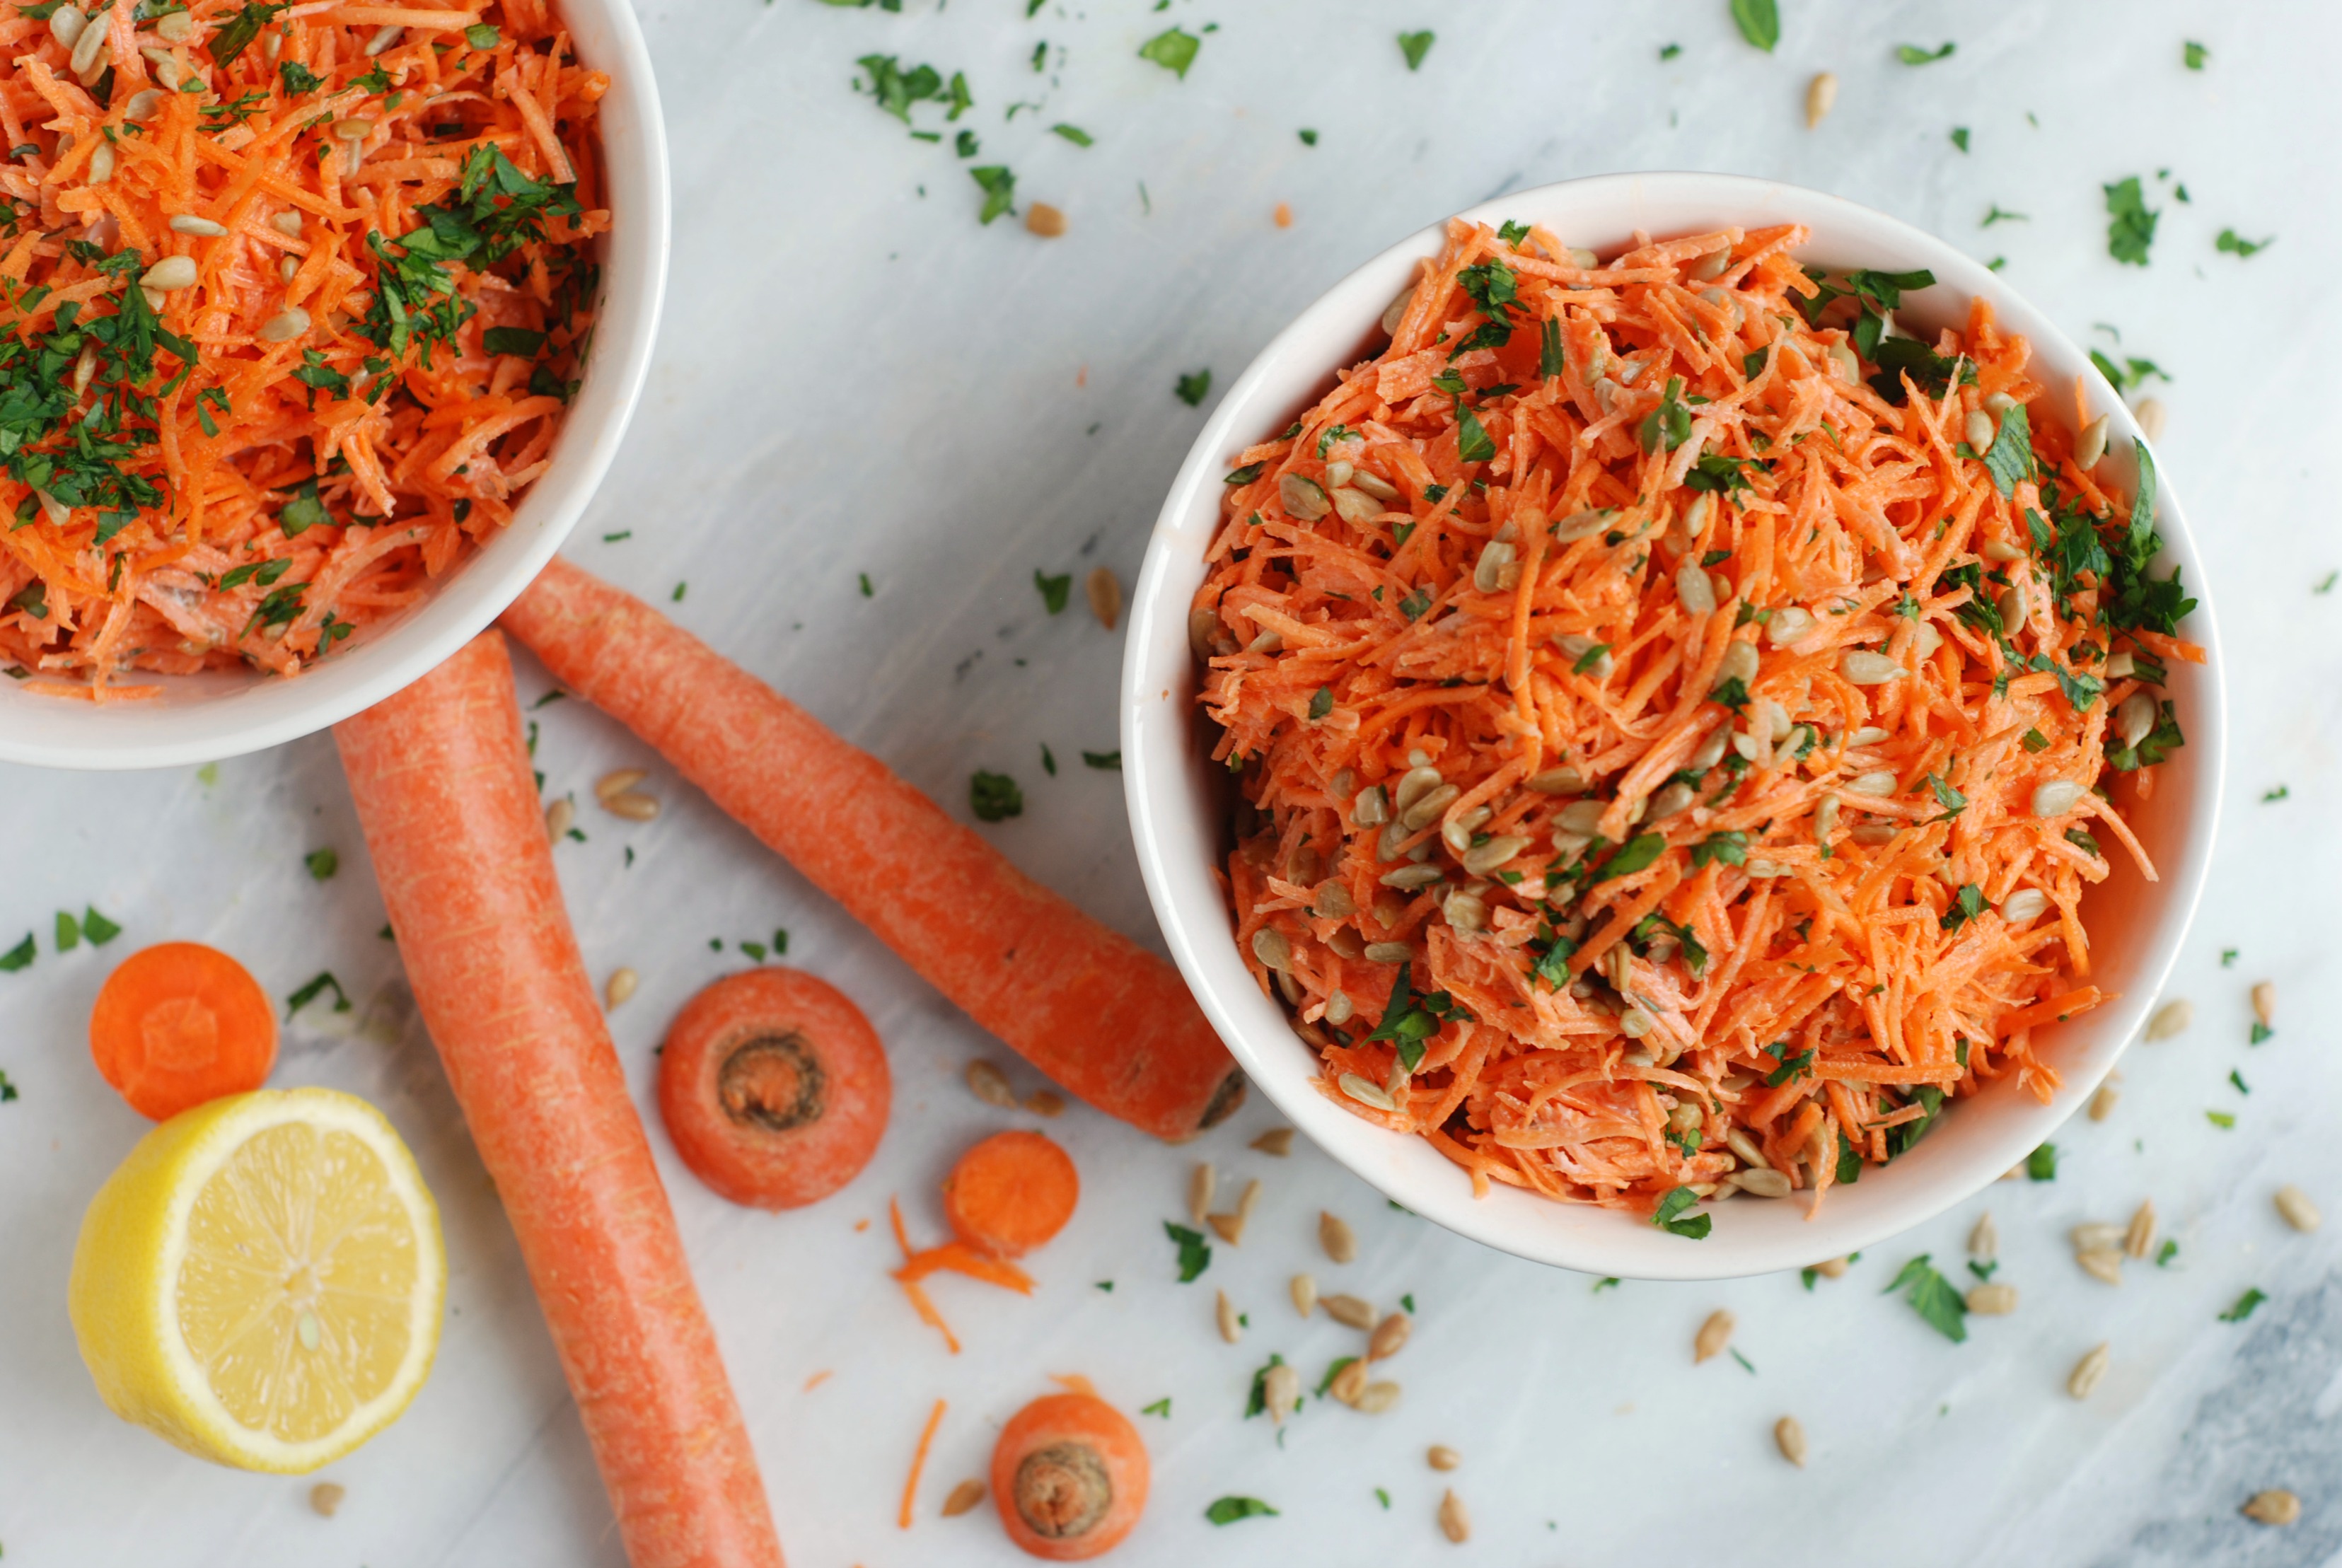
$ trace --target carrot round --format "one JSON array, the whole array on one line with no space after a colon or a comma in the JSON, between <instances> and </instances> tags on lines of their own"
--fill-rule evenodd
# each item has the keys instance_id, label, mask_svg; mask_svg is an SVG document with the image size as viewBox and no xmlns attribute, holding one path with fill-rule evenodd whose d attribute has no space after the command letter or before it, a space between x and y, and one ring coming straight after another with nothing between
<instances>
[{"instance_id":1,"label":"carrot round","mask_svg":"<svg viewBox=\"0 0 2342 1568\"><path fill-rule=\"evenodd\" d=\"M502 637L490 631L413 686L335 727L337 744L411 984L485 1166L510 1218L611 1501L632 1568L781 1568L781 1554L750 1444L692 1278L648 1144L561 901Z\"/></svg>"},{"instance_id":2,"label":"carrot round","mask_svg":"<svg viewBox=\"0 0 2342 1568\"><path fill-rule=\"evenodd\" d=\"M1049 1138L1031 1131L1009 1131L986 1138L961 1157L943 1184L947 1217L955 1233L970 1246L997 1258L1019 1257L1051 1240L1072 1217L1079 1195L1078 1174L1070 1157Z\"/></svg>"},{"instance_id":3,"label":"carrot round","mask_svg":"<svg viewBox=\"0 0 2342 1568\"><path fill-rule=\"evenodd\" d=\"M537 654L563 686L624 722L767 845L782 854L984 1027L1091 1105L1166 1139L1183 1139L1227 1117L1242 1100L1245 1080L1171 966L1026 877L985 841L879 762L635 598L556 558L505 615L503 624Z\"/></svg>"},{"instance_id":4,"label":"carrot round","mask_svg":"<svg viewBox=\"0 0 2342 1568\"><path fill-rule=\"evenodd\" d=\"M736 1203L774 1210L814 1203L850 1182L871 1159L886 1124L892 1084L883 1047L862 1012L836 989L800 971L762 968L717 980L693 998L670 1027L660 1059L659 1104L663 1119L683 1161L715 1192Z\"/></svg>"},{"instance_id":5,"label":"carrot round","mask_svg":"<svg viewBox=\"0 0 2342 1568\"><path fill-rule=\"evenodd\" d=\"M1053 1561L1084 1561L1110 1550L1130 1533L1144 1511L1149 1483L1149 1460L1138 1433L1124 1415L1095 1395L1067 1393L1036 1399L1014 1416L997 1440L991 1467L991 1489L1009 1540L1031 1555Z\"/></svg>"},{"instance_id":6,"label":"carrot round","mask_svg":"<svg viewBox=\"0 0 2342 1568\"><path fill-rule=\"evenodd\" d=\"M102 985L90 1019L90 1044L98 1071L135 1110L157 1122L214 1099L263 1086L276 1057L277 1030L271 1000L243 965L225 953L200 944L179 942L152 945L124 959Z\"/></svg>"}]
</instances>

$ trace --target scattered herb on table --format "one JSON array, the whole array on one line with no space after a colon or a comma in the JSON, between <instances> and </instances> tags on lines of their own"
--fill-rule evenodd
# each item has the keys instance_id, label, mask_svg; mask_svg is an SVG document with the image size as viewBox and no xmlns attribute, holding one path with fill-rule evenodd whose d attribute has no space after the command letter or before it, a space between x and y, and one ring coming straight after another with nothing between
<instances>
[{"instance_id":1,"label":"scattered herb on table","mask_svg":"<svg viewBox=\"0 0 2342 1568\"><path fill-rule=\"evenodd\" d=\"M1078 146L1086 148L1094 145L1095 138L1089 134L1078 127L1067 123L1058 123L1051 127L1052 133Z\"/></svg>"},{"instance_id":2,"label":"scattered herb on table","mask_svg":"<svg viewBox=\"0 0 2342 1568\"><path fill-rule=\"evenodd\" d=\"M1225 1525L1243 1519L1259 1516L1277 1516L1278 1510L1259 1499L1237 1495L1227 1495L1217 1499L1208 1505L1205 1513L1208 1521L1216 1525Z\"/></svg>"},{"instance_id":3,"label":"scattered herb on table","mask_svg":"<svg viewBox=\"0 0 2342 1568\"><path fill-rule=\"evenodd\" d=\"M980 224L986 225L998 217L1014 213L1015 175L1006 165L986 165L969 169L970 177L985 192L986 199L979 214Z\"/></svg>"},{"instance_id":4,"label":"scattered herb on table","mask_svg":"<svg viewBox=\"0 0 2342 1568\"><path fill-rule=\"evenodd\" d=\"M2044 1143L2027 1155L2025 1165L2028 1179L2034 1182L2048 1182L2057 1180L2058 1152L2054 1143Z\"/></svg>"},{"instance_id":5,"label":"scattered herb on table","mask_svg":"<svg viewBox=\"0 0 2342 1568\"><path fill-rule=\"evenodd\" d=\"M1141 1413L1146 1415L1153 1415L1170 1420L1172 1413L1172 1397L1166 1396L1142 1407Z\"/></svg>"},{"instance_id":6,"label":"scattered herb on table","mask_svg":"<svg viewBox=\"0 0 2342 1568\"><path fill-rule=\"evenodd\" d=\"M33 964L36 955L36 946L34 934L29 931L21 942L5 954L0 954L0 972L13 973L23 970Z\"/></svg>"},{"instance_id":7,"label":"scattered herb on table","mask_svg":"<svg viewBox=\"0 0 2342 1568\"><path fill-rule=\"evenodd\" d=\"M2268 1299L2264 1292L2257 1287L2252 1287L2246 1290L2229 1308L2218 1314L2218 1321L2229 1323L2241 1323L2250 1317L2257 1308Z\"/></svg>"},{"instance_id":8,"label":"scattered herb on table","mask_svg":"<svg viewBox=\"0 0 2342 1568\"><path fill-rule=\"evenodd\" d=\"M1904 1293L1914 1311L1946 1337L1958 1343L1967 1339L1965 1302L1957 1289L1930 1264L1930 1254L1923 1253L1907 1263L1883 1293Z\"/></svg>"},{"instance_id":9,"label":"scattered herb on table","mask_svg":"<svg viewBox=\"0 0 2342 1568\"><path fill-rule=\"evenodd\" d=\"M1933 52L1918 45L1906 44L1899 45L1897 52L1898 60L1907 66L1922 65L1949 57L1956 52L1956 43L1947 40Z\"/></svg>"},{"instance_id":10,"label":"scattered herb on table","mask_svg":"<svg viewBox=\"0 0 2342 1568\"><path fill-rule=\"evenodd\" d=\"M0 1104L19 1099L18 1090L9 1079L5 1070L0 1070Z\"/></svg>"},{"instance_id":11,"label":"scattered herb on table","mask_svg":"<svg viewBox=\"0 0 2342 1568\"><path fill-rule=\"evenodd\" d=\"M2253 241L2244 239L2232 228L2224 228L2216 240L2216 248L2218 252L2234 255L2241 258L2248 258L2273 244L2275 235L2264 240Z\"/></svg>"},{"instance_id":12,"label":"scattered herb on table","mask_svg":"<svg viewBox=\"0 0 2342 1568\"><path fill-rule=\"evenodd\" d=\"M2205 1114L2207 1120L2216 1126L2225 1130L2232 1130L2237 1123L2234 1114L2221 1111L2207 1110Z\"/></svg>"},{"instance_id":13,"label":"scattered herb on table","mask_svg":"<svg viewBox=\"0 0 2342 1568\"><path fill-rule=\"evenodd\" d=\"M2110 221L2107 233L2109 254L2120 264L2147 266L2160 213L2146 207L2140 178L2135 175L2102 187Z\"/></svg>"},{"instance_id":14,"label":"scattered herb on table","mask_svg":"<svg viewBox=\"0 0 2342 1568\"><path fill-rule=\"evenodd\" d=\"M1102 753L1085 751L1081 754L1085 764L1091 768L1103 771L1121 771L1122 760L1120 749Z\"/></svg>"},{"instance_id":15,"label":"scattered herb on table","mask_svg":"<svg viewBox=\"0 0 2342 1568\"><path fill-rule=\"evenodd\" d=\"M1953 128L1949 134L1949 138L1957 149L1964 154L1970 152L1970 129L1966 126L1957 126Z\"/></svg>"},{"instance_id":16,"label":"scattered herb on table","mask_svg":"<svg viewBox=\"0 0 2342 1568\"><path fill-rule=\"evenodd\" d=\"M1417 71L1436 41L1436 34L1428 30L1398 34L1397 43L1410 72Z\"/></svg>"},{"instance_id":17,"label":"scattered herb on table","mask_svg":"<svg viewBox=\"0 0 2342 1568\"><path fill-rule=\"evenodd\" d=\"M349 1012L352 1005L341 984L331 971L320 973L286 997L287 1017L296 1014L329 989L335 998L333 1012Z\"/></svg>"},{"instance_id":18,"label":"scattered herb on table","mask_svg":"<svg viewBox=\"0 0 2342 1568\"><path fill-rule=\"evenodd\" d=\"M1042 596L1048 614L1055 615L1063 612L1066 607L1069 598L1072 577L1070 574L1048 576L1036 568L1034 574L1035 585Z\"/></svg>"},{"instance_id":19,"label":"scattered herb on table","mask_svg":"<svg viewBox=\"0 0 2342 1568\"><path fill-rule=\"evenodd\" d=\"M2183 43L2183 59L2186 68L2191 71L2201 72L2211 55L2207 46L2198 41L2187 40Z\"/></svg>"},{"instance_id":20,"label":"scattered herb on table","mask_svg":"<svg viewBox=\"0 0 2342 1568\"><path fill-rule=\"evenodd\" d=\"M95 946L103 946L120 934L123 928L95 910L94 906L85 906L80 924L84 938Z\"/></svg>"},{"instance_id":21,"label":"scattered herb on table","mask_svg":"<svg viewBox=\"0 0 2342 1568\"><path fill-rule=\"evenodd\" d=\"M2289 785L2281 784L2263 793L2260 799L2265 804L2279 802L2289 798Z\"/></svg>"},{"instance_id":22,"label":"scattered herb on table","mask_svg":"<svg viewBox=\"0 0 2342 1568\"><path fill-rule=\"evenodd\" d=\"M1996 203L1992 203L1979 226L1987 229L2001 222L2029 222L2029 215L2002 208Z\"/></svg>"},{"instance_id":23,"label":"scattered herb on table","mask_svg":"<svg viewBox=\"0 0 2342 1568\"><path fill-rule=\"evenodd\" d=\"M338 870L338 854L335 849L328 847L311 852L304 856L304 864L314 880L323 882L333 877Z\"/></svg>"},{"instance_id":24,"label":"scattered herb on table","mask_svg":"<svg viewBox=\"0 0 2342 1568\"><path fill-rule=\"evenodd\" d=\"M1179 375L1176 383L1175 391L1179 399L1191 407L1199 406L1208 394L1212 384L1212 371L1207 367L1196 372Z\"/></svg>"},{"instance_id":25,"label":"scattered herb on table","mask_svg":"<svg viewBox=\"0 0 2342 1568\"><path fill-rule=\"evenodd\" d=\"M1751 45L1767 53L1773 53L1780 38L1780 22L1776 0L1729 0L1729 12L1743 37Z\"/></svg>"},{"instance_id":26,"label":"scattered herb on table","mask_svg":"<svg viewBox=\"0 0 2342 1568\"><path fill-rule=\"evenodd\" d=\"M1194 62L1200 48L1201 40L1176 25L1148 40L1138 51L1139 57L1148 60L1172 72L1182 80Z\"/></svg>"},{"instance_id":27,"label":"scattered herb on table","mask_svg":"<svg viewBox=\"0 0 2342 1568\"><path fill-rule=\"evenodd\" d=\"M1177 1247L1177 1263L1180 1283L1191 1283L1208 1267L1212 1254L1210 1245L1202 1233L1187 1227L1166 1221L1165 1233Z\"/></svg>"},{"instance_id":28,"label":"scattered herb on table","mask_svg":"<svg viewBox=\"0 0 2342 1568\"><path fill-rule=\"evenodd\" d=\"M1021 790L1011 776L978 770L971 777L970 795L972 810L981 822L995 823L1022 814L1024 805Z\"/></svg>"}]
</instances>

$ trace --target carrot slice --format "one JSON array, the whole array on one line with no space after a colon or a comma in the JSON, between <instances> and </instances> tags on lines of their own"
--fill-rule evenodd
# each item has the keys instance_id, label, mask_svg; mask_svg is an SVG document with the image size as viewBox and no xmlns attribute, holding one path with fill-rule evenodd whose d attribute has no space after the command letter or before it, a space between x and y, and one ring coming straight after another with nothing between
<instances>
[{"instance_id":1,"label":"carrot slice","mask_svg":"<svg viewBox=\"0 0 2342 1568\"><path fill-rule=\"evenodd\" d=\"M411 984L487 1171L504 1202L606 1487L632 1568L781 1568L782 1560L756 1461L615 1049L562 904L502 636L487 632L408 689L335 727L336 741Z\"/></svg>"},{"instance_id":2,"label":"carrot slice","mask_svg":"<svg viewBox=\"0 0 2342 1568\"><path fill-rule=\"evenodd\" d=\"M1071 1158L1051 1140L1037 1133L1021 1130L1000 1133L980 1142L961 1157L943 1184L947 1215L955 1233L974 1248L997 1258L1016 1258L1049 1242L1071 1218L1078 1200L1079 1176Z\"/></svg>"},{"instance_id":3,"label":"carrot slice","mask_svg":"<svg viewBox=\"0 0 2342 1568\"><path fill-rule=\"evenodd\" d=\"M799 971L761 968L719 979L696 995L671 1024L660 1059L659 1102L663 1120L684 1162L714 1191L735 1203L776 1210L808 1205L846 1185L869 1163L886 1126L892 1085L884 1050L864 1014L836 989Z\"/></svg>"},{"instance_id":4,"label":"carrot slice","mask_svg":"<svg viewBox=\"0 0 2342 1568\"><path fill-rule=\"evenodd\" d=\"M204 944L178 941L149 946L125 958L105 981L93 1009L89 1028L92 1053L101 1074L135 1110L158 1122L213 1099L257 1089L265 1083L275 1059L278 1036L272 1002L251 974L233 956Z\"/></svg>"},{"instance_id":5,"label":"carrot slice","mask_svg":"<svg viewBox=\"0 0 2342 1568\"><path fill-rule=\"evenodd\" d=\"M1171 966L1026 877L993 847L879 762L637 600L556 558L505 614L502 624L537 654L565 688L601 707L649 743L728 813L848 910L930 983L1043 1072L1094 1106L1166 1139L1183 1139L1226 1118L1241 1104L1245 1080Z\"/></svg>"},{"instance_id":6,"label":"carrot slice","mask_svg":"<svg viewBox=\"0 0 2342 1568\"><path fill-rule=\"evenodd\" d=\"M1108 1552L1130 1533L1143 1513L1149 1486L1149 1462L1143 1442L1128 1419L1095 1395L1067 1393L1036 1399L1013 1417L996 1443L990 1485L1008 1539L1029 1554L1050 1561L1081 1561Z\"/></svg>"}]
</instances>

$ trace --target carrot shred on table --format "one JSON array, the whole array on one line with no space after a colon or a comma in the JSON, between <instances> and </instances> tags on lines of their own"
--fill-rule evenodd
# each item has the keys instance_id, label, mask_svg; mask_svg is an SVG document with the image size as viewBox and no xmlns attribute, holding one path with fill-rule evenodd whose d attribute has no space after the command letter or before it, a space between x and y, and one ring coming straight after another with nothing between
<instances>
[{"instance_id":1,"label":"carrot shred on table","mask_svg":"<svg viewBox=\"0 0 2342 1568\"><path fill-rule=\"evenodd\" d=\"M939 1398L935 1403L923 1430L914 1454L902 1498L898 1520L899 1528L907 1531L913 1524L916 1493L934 1438L946 1410L946 1403Z\"/></svg>"},{"instance_id":2,"label":"carrot shred on table","mask_svg":"<svg viewBox=\"0 0 2342 1568\"><path fill-rule=\"evenodd\" d=\"M1220 761L1242 789L1226 880L1242 956L1320 1057L1319 1089L1356 1115L1426 1138L1474 1181L1646 1213L1680 1187L1706 1198L1746 1175L1750 1144L1789 1184L1819 1193L1909 1147L1947 1100L2008 1074L2045 1099L2059 1084L2037 1032L2111 997L2093 986L2084 899L2127 856L2147 881L2157 872L2125 816L2183 734L2166 671L2205 652L2177 631L2194 602L2157 574L2152 464L2077 464L2075 434L2047 414L2027 344L1975 301L1959 326L1915 339L1889 325L1902 295L1933 278L1802 266L1797 225L1646 239L1601 261L1546 230L1456 222L1388 318L1391 339L1282 434L1238 454L1189 623Z\"/></svg>"},{"instance_id":3,"label":"carrot shred on table","mask_svg":"<svg viewBox=\"0 0 2342 1568\"><path fill-rule=\"evenodd\" d=\"M599 271L592 243L611 221L595 123L609 78L581 65L559 19L536 0L483 0L462 10L201 1L165 9L115 0L94 10L0 4L0 119L12 150L0 173L0 379L10 388L9 449L0 466L0 660L44 693L148 695L155 688L111 685L127 669L178 674L239 665L290 675L418 601L475 545L505 525L519 497L546 467L595 324ZM75 70L75 24L102 38Z\"/></svg>"}]
</instances>

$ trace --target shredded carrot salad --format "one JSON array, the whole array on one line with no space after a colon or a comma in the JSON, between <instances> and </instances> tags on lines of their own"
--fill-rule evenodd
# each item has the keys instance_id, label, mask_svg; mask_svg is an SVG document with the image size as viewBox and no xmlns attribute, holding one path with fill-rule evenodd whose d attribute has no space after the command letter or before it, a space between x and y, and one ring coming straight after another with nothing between
<instances>
[{"instance_id":1,"label":"shredded carrot salad","mask_svg":"<svg viewBox=\"0 0 2342 1568\"><path fill-rule=\"evenodd\" d=\"M93 14L52 1L0 6L0 123L9 145L0 193L0 655L39 689L98 699L155 693L114 683L127 669L178 674L237 664L290 675L365 626L416 602L476 542L507 523L518 494L545 469L591 334L598 275L590 241L609 225L593 119L608 79L581 66L545 0L476 0L465 7L121 0Z\"/></svg>"},{"instance_id":2,"label":"shredded carrot salad","mask_svg":"<svg viewBox=\"0 0 2342 1568\"><path fill-rule=\"evenodd\" d=\"M1701 1198L1823 1190L1910 1147L1949 1098L2010 1074L2045 1099L2058 1083L2035 1032L2100 1004L2079 904L2117 848L2156 876L2123 814L2183 735L2161 688L2170 660L2204 658L2176 629L2190 606L2175 575L2156 578L2152 459L2126 504L2098 482L2107 427L2034 423L2027 348L1981 305L1931 343L1892 325L1902 296L1933 277L1801 267L1797 226L1642 242L1606 263L1538 228L1457 224L1384 323L1392 339L1279 438L1243 452L1190 623L1222 759L1242 784L1227 877L1244 955L1322 1058L1321 1090L1359 1116L1426 1138L1475 1180L1644 1212L1682 1234L1706 1233Z\"/></svg>"}]
</instances>

